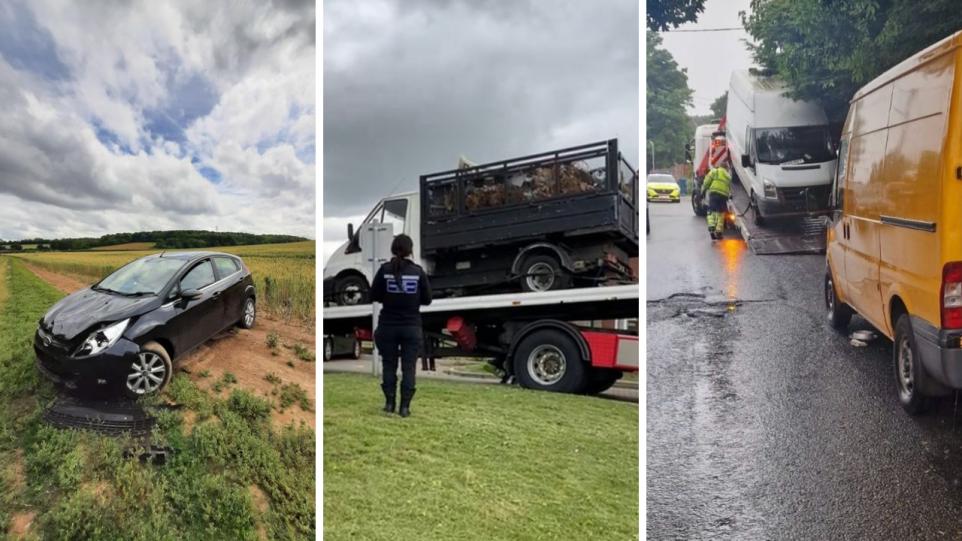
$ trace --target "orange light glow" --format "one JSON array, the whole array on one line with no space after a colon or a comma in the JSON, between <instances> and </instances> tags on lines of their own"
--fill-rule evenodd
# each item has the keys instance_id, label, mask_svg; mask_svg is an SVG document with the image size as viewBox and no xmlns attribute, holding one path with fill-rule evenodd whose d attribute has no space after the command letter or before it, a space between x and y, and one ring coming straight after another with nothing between
<instances>
[{"instance_id":1,"label":"orange light glow","mask_svg":"<svg viewBox=\"0 0 962 541\"><path fill-rule=\"evenodd\" d=\"M727 296L729 300L736 300L738 291L738 281L743 255L746 248L745 243L739 239L725 239L719 243L723 259L723 265L725 272L725 280Z\"/></svg>"}]
</instances>

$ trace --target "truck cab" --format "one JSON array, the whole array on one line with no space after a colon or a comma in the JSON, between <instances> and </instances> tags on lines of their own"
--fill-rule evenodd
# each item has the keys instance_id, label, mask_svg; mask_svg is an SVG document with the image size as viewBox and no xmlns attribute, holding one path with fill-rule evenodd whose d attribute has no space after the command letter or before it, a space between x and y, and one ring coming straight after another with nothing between
<instances>
[{"instance_id":1,"label":"truck cab","mask_svg":"<svg viewBox=\"0 0 962 541\"><path fill-rule=\"evenodd\" d=\"M836 159L827 117L823 109L815 103L795 100L786 95L787 88L775 79L754 74L745 70L732 72L727 105L727 139L735 172L748 193L756 224L761 225L766 218L805 215L827 211L831 184L836 166Z\"/></svg>"},{"instance_id":2,"label":"truck cab","mask_svg":"<svg viewBox=\"0 0 962 541\"><path fill-rule=\"evenodd\" d=\"M330 257L324 266L323 275L323 290L325 299L329 299L340 305L355 305L368 303L368 291L373 278L369 256L362 243L360 232L368 223L388 223L393 225L394 234L405 234L416 240L420 238L420 220L419 197L417 192L408 192L387 197L379 201L355 230L353 224L348 224L348 238ZM412 260L423 267L428 268L421 259L419 243L415 242Z\"/></svg>"}]
</instances>

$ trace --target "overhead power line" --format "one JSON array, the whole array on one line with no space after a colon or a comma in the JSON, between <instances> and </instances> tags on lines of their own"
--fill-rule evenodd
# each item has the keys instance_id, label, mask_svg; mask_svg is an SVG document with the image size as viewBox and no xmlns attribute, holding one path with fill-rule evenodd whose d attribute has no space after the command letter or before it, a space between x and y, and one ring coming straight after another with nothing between
<instances>
[{"instance_id":1,"label":"overhead power line","mask_svg":"<svg viewBox=\"0 0 962 541\"><path fill-rule=\"evenodd\" d=\"M692 32L712 32L735 31L745 31L744 27L726 27L724 28L711 28L689 29L680 29L668 30L662 32L664 33L669 33Z\"/></svg>"}]
</instances>

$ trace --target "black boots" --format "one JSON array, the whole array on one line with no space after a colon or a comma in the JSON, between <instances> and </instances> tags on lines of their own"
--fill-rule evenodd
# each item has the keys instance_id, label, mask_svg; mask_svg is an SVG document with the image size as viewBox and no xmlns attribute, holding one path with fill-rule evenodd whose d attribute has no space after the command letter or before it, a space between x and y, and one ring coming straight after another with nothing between
<instances>
[{"instance_id":1,"label":"black boots","mask_svg":"<svg viewBox=\"0 0 962 541\"><path fill-rule=\"evenodd\" d=\"M381 386L385 396L385 404L383 410L388 413L393 413L395 410L396 388L389 388L382 383ZM403 397L402 399L402 405L403 403Z\"/></svg>"},{"instance_id":2,"label":"black boots","mask_svg":"<svg viewBox=\"0 0 962 541\"><path fill-rule=\"evenodd\" d=\"M402 389L401 393L401 397L399 413L400 417L408 417L410 414L410 404L413 397L415 393L415 389L408 390Z\"/></svg>"}]
</instances>

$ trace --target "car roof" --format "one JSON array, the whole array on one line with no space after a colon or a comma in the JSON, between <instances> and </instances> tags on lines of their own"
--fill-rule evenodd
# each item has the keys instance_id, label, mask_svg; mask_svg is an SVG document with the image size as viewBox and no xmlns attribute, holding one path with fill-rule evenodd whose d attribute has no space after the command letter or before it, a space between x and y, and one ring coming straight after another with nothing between
<instances>
[{"instance_id":1,"label":"car roof","mask_svg":"<svg viewBox=\"0 0 962 541\"><path fill-rule=\"evenodd\" d=\"M162 252L148 257L179 259L187 261L191 261L212 256L224 256L239 259L239 257L234 255L221 252L211 251L179 251L177 252Z\"/></svg>"}]
</instances>

